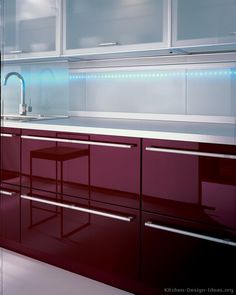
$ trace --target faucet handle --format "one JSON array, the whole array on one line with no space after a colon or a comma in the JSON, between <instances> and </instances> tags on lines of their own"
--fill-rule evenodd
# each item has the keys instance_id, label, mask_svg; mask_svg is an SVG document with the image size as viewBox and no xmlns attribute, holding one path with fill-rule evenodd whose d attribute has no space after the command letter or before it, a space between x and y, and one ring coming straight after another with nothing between
<instances>
[{"instance_id":1,"label":"faucet handle","mask_svg":"<svg viewBox=\"0 0 236 295\"><path fill-rule=\"evenodd\" d=\"M27 111L30 112L32 112L31 97L29 101L29 106L27 107Z\"/></svg>"}]
</instances>

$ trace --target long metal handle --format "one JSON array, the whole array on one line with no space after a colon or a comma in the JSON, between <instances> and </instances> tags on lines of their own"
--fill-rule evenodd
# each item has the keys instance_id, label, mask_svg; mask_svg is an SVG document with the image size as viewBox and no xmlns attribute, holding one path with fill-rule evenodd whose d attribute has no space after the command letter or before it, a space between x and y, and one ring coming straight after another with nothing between
<instances>
[{"instance_id":1,"label":"long metal handle","mask_svg":"<svg viewBox=\"0 0 236 295\"><path fill-rule=\"evenodd\" d=\"M125 148L130 149L134 147L136 145L128 144L111 143L105 142L90 141L82 140L74 140L68 139L56 138L42 137L34 136L22 135L21 138L25 139L29 139L45 141L59 142L68 143L73 143L89 145L103 146L110 147Z\"/></svg>"},{"instance_id":2,"label":"long metal handle","mask_svg":"<svg viewBox=\"0 0 236 295\"><path fill-rule=\"evenodd\" d=\"M123 220L121 221L131 222L131 220L135 217L129 216L124 216L111 213L90 209L85 208L75 205L69 205L58 202L41 199L42 198L33 197L25 195L21 195L21 198L46 204L53 205L64 208L75 210L83 212L110 218L114 219Z\"/></svg>"},{"instance_id":3,"label":"long metal handle","mask_svg":"<svg viewBox=\"0 0 236 295\"><path fill-rule=\"evenodd\" d=\"M1 137L14 137L12 136L14 135L10 134L1 133Z\"/></svg>"},{"instance_id":4,"label":"long metal handle","mask_svg":"<svg viewBox=\"0 0 236 295\"><path fill-rule=\"evenodd\" d=\"M120 43L118 42L107 42L105 43L101 43L97 45L100 47L113 46L120 45Z\"/></svg>"},{"instance_id":5,"label":"long metal handle","mask_svg":"<svg viewBox=\"0 0 236 295\"><path fill-rule=\"evenodd\" d=\"M236 242L233 242L228 240L217 238L210 236L199 234L193 232L182 230L181 230L174 228L160 225L156 224L151 221L147 221L146 223L145 221L145 226L148 227L161 230L164 231L171 232L183 235L197 238L214 242L224 244L231 246L236 246Z\"/></svg>"},{"instance_id":6,"label":"long metal handle","mask_svg":"<svg viewBox=\"0 0 236 295\"><path fill-rule=\"evenodd\" d=\"M16 54L23 53L23 51L21 50L12 50L6 53L7 54Z\"/></svg>"},{"instance_id":7,"label":"long metal handle","mask_svg":"<svg viewBox=\"0 0 236 295\"><path fill-rule=\"evenodd\" d=\"M236 159L236 155L228 154L213 153L203 152L192 151L184 150L170 149L162 148L158 148L150 146L151 147L145 147L146 151L160 152L178 154L189 155L202 156L206 157L223 158L232 159Z\"/></svg>"},{"instance_id":8,"label":"long metal handle","mask_svg":"<svg viewBox=\"0 0 236 295\"><path fill-rule=\"evenodd\" d=\"M0 190L0 194L10 196L12 196L17 193L14 192L11 192L2 190Z\"/></svg>"}]
</instances>

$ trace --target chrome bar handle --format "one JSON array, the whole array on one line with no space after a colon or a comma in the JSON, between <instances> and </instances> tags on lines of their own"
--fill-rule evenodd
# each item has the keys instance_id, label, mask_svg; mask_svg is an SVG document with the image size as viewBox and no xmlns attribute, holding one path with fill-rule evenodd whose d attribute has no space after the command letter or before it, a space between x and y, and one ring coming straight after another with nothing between
<instances>
[{"instance_id":1,"label":"chrome bar handle","mask_svg":"<svg viewBox=\"0 0 236 295\"><path fill-rule=\"evenodd\" d=\"M5 53L8 54L19 54L24 52L21 50L12 50L8 52Z\"/></svg>"},{"instance_id":2,"label":"chrome bar handle","mask_svg":"<svg viewBox=\"0 0 236 295\"><path fill-rule=\"evenodd\" d=\"M1 133L1 137L13 137L13 135L11 134Z\"/></svg>"},{"instance_id":3,"label":"chrome bar handle","mask_svg":"<svg viewBox=\"0 0 236 295\"><path fill-rule=\"evenodd\" d=\"M104 47L113 46L120 45L120 43L118 42L104 42L106 43L101 43L97 45L100 47Z\"/></svg>"},{"instance_id":4,"label":"chrome bar handle","mask_svg":"<svg viewBox=\"0 0 236 295\"><path fill-rule=\"evenodd\" d=\"M125 148L130 149L134 147L136 145L134 144L123 144L117 143L101 142L95 141L77 140L67 139L57 138L41 137L35 136L21 135L21 138L26 139L38 140L45 141L59 142L66 143L74 143L88 145L103 146L110 147Z\"/></svg>"},{"instance_id":5,"label":"chrome bar handle","mask_svg":"<svg viewBox=\"0 0 236 295\"><path fill-rule=\"evenodd\" d=\"M231 159L236 159L236 155L228 154L213 153L205 152L190 151L186 150L171 149L163 148L159 148L151 146L144 149L147 151L159 152L168 153L178 154L187 155L199 156L208 157L220 158Z\"/></svg>"},{"instance_id":6,"label":"chrome bar handle","mask_svg":"<svg viewBox=\"0 0 236 295\"><path fill-rule=\"evenodd\" d=\"M236 242L233 242L229 240L223 239L218 238L206 235L200 234L193 232L178 229L166 226L159 225L154 223L151 221L147 221L146 223L145 221L145 226L148 227L174 233L192 237L205 240L223 244L236 247Z\"/></svg>"},{"instance_id":7,"label":"chrome bar handle","mask_svg":"<svg viewBox=\"0 0 236 295\"><path fill-rule=\"evenodd\" d=\"M11 192L3 190L0 190L0 194L8 196L12 196L16 194L15 192Z\"/></svg>"},{"instance_id":8,"label":"chrome bar handle","mask_svg":"<svg viewBox=\"0 0 236 295\"><path fill-rule=\"evenodd\" d=\"M89 209L75 205L71 205L65 204L58 202L41 199L41 198L24 195L21 195L21 198L24 199L34 201L41 203L52 205L64 208L75 210L82 212L88 213L101 216L128 222L131 222L134 217L132 216L124 216L111 213L90 209Z\"/></svg>"}]
</instances>

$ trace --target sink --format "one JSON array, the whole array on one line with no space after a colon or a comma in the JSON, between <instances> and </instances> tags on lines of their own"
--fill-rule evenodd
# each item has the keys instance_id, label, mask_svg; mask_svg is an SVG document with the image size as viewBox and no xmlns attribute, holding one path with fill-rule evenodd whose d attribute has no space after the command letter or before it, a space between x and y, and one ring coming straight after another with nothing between
<instances>
[{"instance_id":1,"label":"sink","mask_svg":"<svg viewBox=\"0 0 236 295\"><path fill-rule=\"evenodd\" d=\"M14 121L26 122L31 121L48 120L54 119L69 118L69 116L57 115L59 116L54 115L56 116L37 115L14 115L8 114L10 115L2 115L1 117L3 120Z\"/></svg>"}]
</instances>

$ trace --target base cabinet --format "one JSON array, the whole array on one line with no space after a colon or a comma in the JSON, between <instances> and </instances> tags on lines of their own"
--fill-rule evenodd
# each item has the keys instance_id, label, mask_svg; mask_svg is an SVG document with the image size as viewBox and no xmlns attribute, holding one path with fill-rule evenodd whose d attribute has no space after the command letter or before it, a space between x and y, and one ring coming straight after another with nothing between
<instances>
[{"instance_id":1,"label":"base cabinet","mask_svg":"<svg viewBox=\"0 0 236 295\"><path fill-rule=\"evenodd\" d=\"M68 196L60 196L43 192L39 192L31 196L26 194L21 196L21 241L23 246L33 250L45 260L50 259L52 263L80 274L85 275L112 285L132 291L135 283L138 279L139 265L139 211L134 209L129 209L121 207Z\"/></svg>"},{"instance_id":2,"label":"base cabinet","mask_svg":"<svg viewBox=\"0 0 236 295\"><path fill-rule=\"evenodd\" d=\"M235 286L235 276L231 266L235 265L236 259L236 253L235 232L215 232L213 235L213 229L202 228L197 224L186 222L171 218L164 217L160 215L142 212L142 261L141 276L142 282L145 288L145 294L161 294L170 292L175 288L181 289L194 288L213 288L217 289L232 288ZM229 235L232 243L227 245Z\"/></svg>"},{"instance_id":3,"label":"base cabinet","mask_svg":"<svg viewBox=\"0 0 236 295\"><path fill-rule=\"evenodd\" d=\"M14 172L12 177L2 179L0 195L0 237L1 245L38 259L139 295L168 294L177 288L181 294L196 291L189 291L197 288L205 289L213 294L215 289L233 289L235 285L235 271L232 271L236 262L236 220L235 216L236 184L236 173L235 146L205 144L201 143L107 136L33 130L23 130L13 136L5 129L2 138L2 146L8 157L1 160L2 175L6 175L6 171ZM14 158L13 150L17 147L18 156L21 150L21 158Z\"/></svg>"}]
</instances>

